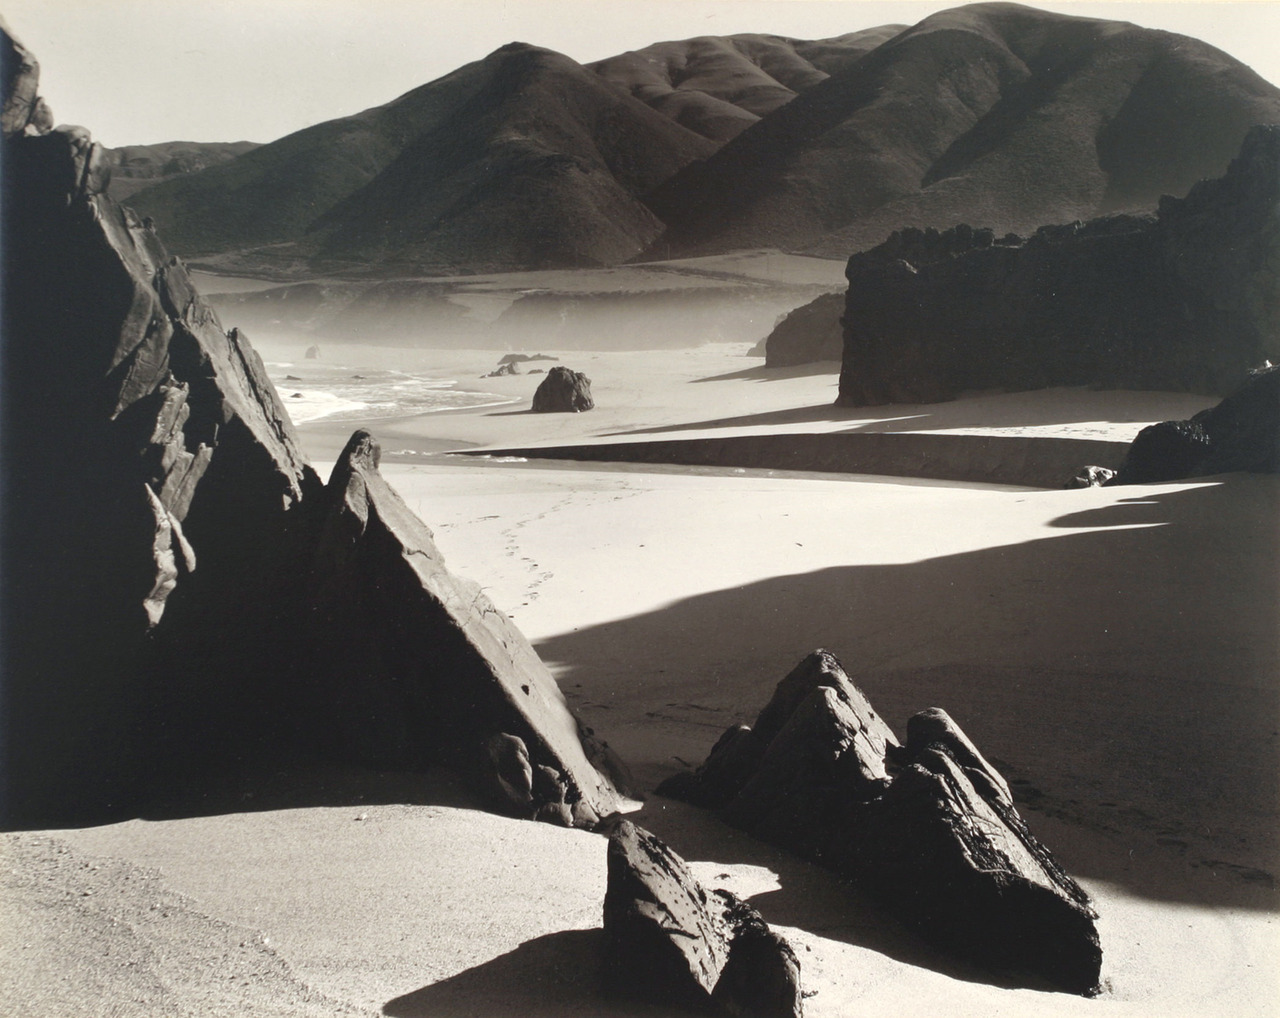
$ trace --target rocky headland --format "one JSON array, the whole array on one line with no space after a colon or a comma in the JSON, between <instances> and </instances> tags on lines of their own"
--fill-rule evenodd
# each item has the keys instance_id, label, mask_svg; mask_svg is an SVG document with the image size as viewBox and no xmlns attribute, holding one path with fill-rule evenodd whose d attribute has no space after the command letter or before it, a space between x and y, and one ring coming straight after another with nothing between
<instances>
[{"instance_id":1,"label":"rocky headland","mask_svg":"<svg viewBox=\"0 0 1280 1018\"><path fill-rule=\"evenodd\" d=\"M1184 199L1165 198L1154 216L1111 216L1087 222L1043 227L1027 238L962 225L946 231L904 229L873 250L854 255L846 268L849 285L844 308L844 349L838 404L847 406L946 401L967 390L1078 386L1225 393L1240 385L1251 367L1280 357L1280 225L1275 214L1280 195L1280 127L1254 127L1223 177L1198 183Z\"/></svg>"}]
</instances>

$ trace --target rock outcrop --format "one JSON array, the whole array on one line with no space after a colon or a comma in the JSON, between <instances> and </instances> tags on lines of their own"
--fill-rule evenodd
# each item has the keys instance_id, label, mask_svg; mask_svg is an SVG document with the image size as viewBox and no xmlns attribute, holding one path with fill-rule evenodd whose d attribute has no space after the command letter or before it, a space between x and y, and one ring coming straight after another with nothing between
<instances>
[{"instance_id":1,"label":"rock outcrop","mask_svg":"<svg viewBox=\"0 0 1280 1018\"><path fill-rule=\"evenodd\" d=\"M1143 429L1136 437L1117 473L1105 483L1120 484L1159 482L1238 471L1265 473L1280 473L1280 368L1269 365L1252 372L1246 384L1214 407L1204 410L1189 420L1161 422Z\"/></svg>"},{"instance_id":2,"label":"rock outcrop","mask_svg":"<svg viewBox=\"0 0 1280 1018\"><path fill-rule=\"evenodd\" d=\"M586 826L620 806L611 754L577 726L548 672L513 626L473 586L449 576L423 527L377 475L374 446L359 434L328 490L307 463L282 402L245 335L223 326L147 222L105 196L110 165L83 128L44 130L33 61L6 34L3 177L5 358L0 401L3 478L3 735L4 821L44 826L132 815L151 805L193 795L231 769L328 751L361 760L365 746L385 747L380 758L407 768L434 761L458 764L484 781L510 812ZM511 739L510 752L485 752L500 735Z\"/></svg>"},{"instance_id":3,"label":"rock outcrop","mask_svg":"<svg viewBox=\"0 0 1280 1018\"><path fill-rule=\"evenodd\" d=\"M771 368L786 367L822 361L839 361L843 354L843 332L841 318L845 300L843 292L823 295L791 312L777 324L765 341L765 366Z\"/></svg>"},{"instance_id":4,"label":"rock outcrop","mask_svg":"<svg viewBox=\"0 0 1280 1018\"><path fill-rule=\"evenodd\" d=\"M567 412L576 413L591 410L595 406L591 391L591 380L583 373L574 371L566 367L558 365L551 368L534 393L532 407L533 412Z\"/></svg>"},{"instance_id":5,"label":"rock outcrop","mask_svg":"<svg viewBox=\"0 0 1280 1018\"><path fill-rule=\"evenodd\" d=\"M1072 385L1226 393L1237 387L1251 366L1280 356L1280 258L1280 126L1253 128L1223 178L1198 183L1184 199L1163 199L1156 216L1120 216L1042 229L1025 239L962 226L943 232L903 229L878 247L849 259L840 406L943 401L970 389L1024 389Z\"/></svg>"},{"instance_id":6,"label":"rock outcrop","mask_svg":"<svg viewBox=\"0 0 1280 1018\"><path fill-rule=\"evenodd\" d=\"M610 775L622 781L621 765L609 750L578 725L548 669L516 627L474 584L450 574L429 531L378 473L379 448L368 432L356 431L336 464L325 492L326 510L310 578L311 612L328 690L318 694L326 737L344 756L384 767L414 770L442 761L488 777L487 785L507 811L569 825L590 826L619 809L623 800Z\"/></svg>"},{"instance_id":7,"label":"rock outcrop","mask_svg":"<svg viewBox=\"0 0 1280 1018\"><path fill-rule=\"evenodd\" d=\"M241 334L226 330L196 292L184 268L136 215L106 198L107 168L100 148L81 127L41 131L41 103L6 103L3 434L5 446L6 774L9 810L24 814L74 803L88 811L126 802L162 772L151 755L160 739L173 749L194 742L196 729L254 729L255 705L293 672L261 631L302 516L301 501L321 490L260 360ZM226 645L226 633L238 634L238 650ZM19 78L22 97L34 86Z\"/></svg>"},{"instance_id":8,"label":"rock outcrop","mask_svg":"<svg viewBox=\"0 0 1280 1018\"><path fill-rule=\"evenodd\" d=\"M754 908L723 889L708 892L691 873L684 861L654 835L624 820L611 835L607 856L608 879L604 908L604 978L607 991L664 1005L755 1018L800 1018L803 1009L799 962L787 942L772 931Z\"/></svg>"},{"instance_id":9,"label":"rock outcrop","mask_svg":"<svg viewBox=\"0 0 1280 1018\"><path fill-rule=\"evenodd\" d=\"M1008 785L946 713L934 707L911 718L904 747L831 655L819 650L805 659L781 683L753 726L729 729L697 772L678 774L659 786L658 792L716 809L731 824L829 867L855 883L931 941L981 965L1013 973L1028 973L1071 992L1091 995L1099 985L1101 950L1088 897L1033 835L1015 809Z\"/></svg>"}]
</instances>

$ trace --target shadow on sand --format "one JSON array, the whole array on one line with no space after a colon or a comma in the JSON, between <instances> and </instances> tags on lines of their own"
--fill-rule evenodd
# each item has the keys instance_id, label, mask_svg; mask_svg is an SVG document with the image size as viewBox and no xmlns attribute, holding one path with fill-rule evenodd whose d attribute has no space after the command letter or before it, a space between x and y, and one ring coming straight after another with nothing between
<instances>
[{"instance_id":1,"label":"shadow on sand","mask_svg":"<svg viewBox=\"0 0 1280 1018\"><path fill-rule=\"evenodd\" d=\"M779 368L767 368L762 365L692 380L696 383L742 380L766 382L818 375L827 375L838 376L840 371L840 361L820 361Z\"/></svg>"},{"instance_id":2,"label":"shadow on sand","mask_svg":"<svg viewBox=\"0 0 1280 1018\"><path fill-rule=\"evenodd\" d=\"M1138 488L1118 506L1062 515L1040 540L904 564L834 567L691 597L655 611L546 639L537 647L568 689L581 684L583 714L652 782L680 767L675 757L701 761L725 725L751 720L795 661L817 646L832 650L900 735L910 714L935 704L946 708L1011 781L1033 828L1045 824L1055 832L1047 841L1074 875L1108 880L1155 899L1273 907L1280 840L1276 805L1280 798L1280 527L1280 478L1237 475L1179 490ZM684 674L665 673L664 648L680 643ZM644 720L610 729L610 717L624 715ZM736 638L723 638L729 620Z\"/></svg>"},{"instance_id":3,"label":"shadow on sand","mask_svg":"<svg viewBox=\"0 0 1280 1018\"><path fill-rule=\"evenodd\" d=\"M600 963L603 935L600 929L559 931L529 940L510 952L453 976L390 1000L381 1011L391 1018L471 1018L475 1016L521 1015L530 1018L593 1018L600 1013L605 999L600 990ZM689 1013L610 999L606 1010L609 1015L659 1018Z\"/></svg>"}]
</instances>

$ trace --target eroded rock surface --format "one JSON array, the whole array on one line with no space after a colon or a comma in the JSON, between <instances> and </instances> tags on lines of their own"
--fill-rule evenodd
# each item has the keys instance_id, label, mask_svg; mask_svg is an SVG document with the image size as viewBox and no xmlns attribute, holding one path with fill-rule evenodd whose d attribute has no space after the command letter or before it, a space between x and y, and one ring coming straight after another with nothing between
<instances>
[{"instance_id":1,"label":"eroded rock surface","mask_svg":"<svg viewBox=\"0 0 1280 1018\"><path fill-rule=\"evenodd\" d=\"M595 405L591 392L591 380L583 373L573 371L566 367L558 365L549 369L546 376L536 389L532 402L532 411L537 412L570 412L575 413L593 409Z\"/></svg>"},{"instance_id":2,"label":"eroded rock surface","mask_svg":"<svg viewBox=\"0 0 1280 1018\"><path fill-rule=\"evenodd\" d=\"M784 679L752 729L741 725L727 732L697 772L675 776L659 786L659 793L719 809L724 819L754 835L797 852L848 877L929 940L981 965L1036 976L1072 993L1093 994L1099 985L1101 950L1088 897L1033 835L1015 809L1007 783L945 711L934 707L910 718L904 747L829 653L817 650Z\"/></svg>"},{"instance_id":3,"label":"eroded rock surface","mask_svg":"<svg viewBox=\"0 0 1280 1018\"><path fill-rule=\"evenodd\" d=\"M582 731L545 665L508 617L494 606L475 584L450 574L429 530L378 473L379 448L368 432L356 431L336 464L326 490L327 512L317 547L310 585L316 637L328 669L327 715L342 753L376 765L413 769L442 761L493 774L491 785L511 811L560 823L590 826L618 809L623 798L612 780L595 768L597 764L620 779L621 768L607 748Z\"/></svg>"},{"instance_id":4,"label":"eroded rock surface","mask_svg":"<svg viewBox=\"0 0 1280 1018\"><path fill-rule=\"evenodd\" d=\"M71 807L92 813L121 808L168 770L152 756L158 741L175 748L191 742L198 728L250 730L261 699L271 700L291 666L263 631L301 515L302 500L321 489L258 356L239 332L226 330L146 223L104 195L109 173L100 148L82 128L45 129L35 93L35 61L26 59L14 85L7 59L4 151L4 368L6 761L9 812L34 816Z\"/></svg>"},{"instance_id":5,"label":"eroded rock surface","mask_svg":"<svg viewBox=\"0 0 1280 1018\"><path fill-rule=\"evenodd\" d=\"M1280 360L1280 221L1274 212L1280 200L1280 126L1253 127L1223 178L1198 183L1184 199L1164 198L1155 216L1118 216L1042 228L1026 239L962 225L946 231L907 229L849 260L839 405L855 406L948 400L965 390L998 388L1012 390L1075 385L1220 393L1230 392L1264 359Z\"/></svg>"},{"instance_id":6,"label":"eroded rock surface","mask_svg":"<svg viewBox=\"0 0 1280 1018\"><path fill-rule=\"evenodd\" d=\"M625 820L612 832L608 850L608 879L604 908L604 980L609 992L679 1007L759 1018L800 1018L803 1010L799 963L787 942L772 931L755 909L725 890L707 891L692 874L683 860L652 834Z\"/></svg>"},{"instance_id":7,"label":"eroded rock surface","mask_svg":"<svg viewBox=\"0 0 1280 1018\"><path fill-rule=\"evenodd\" d=\"M3 446L3 717L0 808L7 822L42 826L109 819L197 798L203 788L269 762L328 755L413 767L447 761L482 779L499 806L519 815L589 826L618 807L620 764L569 712L547 669L511 623L473 585L449 575L425 528L382 480L370 436L357 433L327 490L304 458L287 412L246 336L222 325L147 222L106 197L110 164L83 128L43 129L34 59L4 35L4 362L0 430Z\"/></svg>"}]
</instances>

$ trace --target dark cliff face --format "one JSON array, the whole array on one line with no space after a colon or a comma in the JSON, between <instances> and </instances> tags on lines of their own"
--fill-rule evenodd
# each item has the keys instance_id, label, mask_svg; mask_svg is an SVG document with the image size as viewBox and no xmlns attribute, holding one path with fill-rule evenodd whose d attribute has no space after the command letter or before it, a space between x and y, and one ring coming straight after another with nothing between
<instances>
[{"instance_id":1,"label":"dark cliff face","mask_svg":"<svg viewBox=\"0 0 1280 1018\"><path fill-rule=\"evenodd\" d=\"M425 529L377 474L377 450L349 457L336 491L326 491L304 457L285 409L245 335L223 327L150 224L105 195L110 169L101 149L81 127L48 131L31 59L4 34L5 60L3 364L0 406L4 503L0 523L3 694L0 815L9 824L87 823L156 808L200 808L202 790L268 763L328 754L367 762L362 746L381 746L395 767L458 763L487 788L514 781L519 794L503 808L560 823L590 825L621 804L613 779L622 766L576 724L546 668L520 634L475 588L448 574ZM353 700L398 706L353 717L341 713ZM498 778L484 752L491 740L520 750L498 755ZM333 737L343 720L358 724L358 742Z\"/></svg>"},{"instance_id":2,"label":"dark cliff face","mask_svg":"<svg viewBox=\"0 0 1280 1018\"><path fill-rule=\"evenodd\" d=\"M23 781L9 793L6 809L20 813L67 794L88 810L113 808L134 797L156 770L160 741L172 748L191 739L190 724L253 713L252 702L269 691L272 662L245 673L238 658L260 656L265 642L254 639L306 495L320 488L259 358L240 334L226 331L148 226L103 194L108 177L101 148L79 127L51 131L6 122L4 193L4 547L6 775ZM164 728L144 740L138 733L159 717ZM228 631L240 634L241 654L229 653ZM181 649L171 643L178 630L185 634Z\"/></svg>"},{"instance_id":3,"label":"dark cliff face","mask_svg":"<svg viewBox=\"0 0 1280 1018\"><path fill-rule=\"evenodd\" d=\"M1061 384L1216 393L1231 391L1253 366L1280 354L1280 175L1280 126L1253 129L1224 177L1195 186L1185 199L1164 199L1156 216L1104 218L1086 223L1044 227L1027 239L961 226L945 232L903 230L878 247L850 258L839 403L850 406L946 400L972 388L1030 389Z\"/></svg>"}]
</instances>

